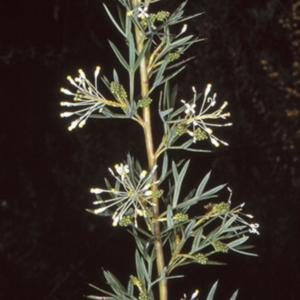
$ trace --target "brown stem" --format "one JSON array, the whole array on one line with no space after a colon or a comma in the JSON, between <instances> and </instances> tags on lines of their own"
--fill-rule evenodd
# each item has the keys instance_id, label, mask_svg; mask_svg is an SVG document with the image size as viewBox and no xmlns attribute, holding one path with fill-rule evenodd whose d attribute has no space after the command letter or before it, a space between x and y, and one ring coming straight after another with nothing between
<instances>
[{"instance_id":1,"label":"brown stem","mask_svg":"<svg viewBox=\"0 0 300 300\"><path fill-rule=\"evenodd\" d=\"M143 109L143 125L147 155L149 168L153 168L153 167L156 162L151 121L151 114L150 105ZM156 260L158 276L162 274L165 265L162 241L160 237L160 222L153 222L153 234L156 238L154 245L156 253ZM149 81L147 69L148 65L147 59L144 55L140 63L140 65L141 93L142 97L146 96L149 91ZM135 25L135 35L137 50L139 54L142 50L144 45L145 37L143 33ZM168 300L167 280L165 279L159 282L159 296L160 300ZM159 201L156 196L153 200L153 218L158 220L159 214ZM133 9L137 8L139 4L137 0L131 0L132 8ZM154 196L157 190L157 186L154 184L152 188ZM153 182L157 181L157 172L153 178Z\"/></svg>"}]
</instances>

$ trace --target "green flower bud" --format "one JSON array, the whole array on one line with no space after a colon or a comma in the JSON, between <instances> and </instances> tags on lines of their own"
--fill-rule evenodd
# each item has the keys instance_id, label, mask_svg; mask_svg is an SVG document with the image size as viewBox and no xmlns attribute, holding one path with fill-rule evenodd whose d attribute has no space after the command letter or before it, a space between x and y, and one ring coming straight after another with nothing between
<instances>
[{"instance_id":1,"label":"green flower bud","mask_svg":"<svg viewBox=\"0 0 300 300\"><path fill-rule=\"evenodd\" d=\"M138 299L141 300L149 300L150 299L148 295L146 293L142 292L140 292Z\"/></svg>"},{"instance_id":2,"label":"green flower bud","mask_svg":"<svg viewBox=\"0 0 300 300\"><path fill-rule=\"evenodd\" d=\"M204 255L205 254L199 253L195 255L194 254L194 258L198 263L203 264L201 265L207 264L208 258Z\"/></svg>"},{"instance_id":3,"label":"green flower bud","mask_svg":"<svg viewBox=\"0 0 300 300\"><path fill-rule=\"evenodd\" d=\"M162 21L168 18L170 14L168 11L160 11L156 13L156 20L158 21Z\"/></svg>"},{"instance_id":4,"label":"green flower bud","mask_svg":"<svg viewBox=\"0 0 300 300\"><path fill-rule=\"evenodd\" d=\"M230 206L228 203L222 202L221 203L215 204L213 204L211 212L219 214L223 214L227 212L229 210Z\"/></svg>"},{"instance_id":5,"label":"green flower bud","mask_svg":"<svg viewBox=\"0 0 300 300\"><path fill-rule=\"evenodd\" d=\"M180 57L180 53L176 52L172 52L174 53L169 53L167 56L168 61L171 62L176 60Z\"/></svg>"},{"instance_id":6,"label":"green flower bud","mask_svg":"<svg viewBox=\"0 0 300 300\"><path fill-rule=\"evenodd\" d=\"M144 212L144 216L148 218L152 218L153 216L153 212L151 208L150 207L146 207Z\"/></svg>"},{"instance_id":7,"label":"green flower bud","mask_svg":"<svg viewBox=\"0 0 300 300\"><path fill-rule=\"evenodd\" d=\"M110 90L112 94L118 98L124 99L127 98L127 94L123 86L120 84L116 82L111 82L110 86Z\"/></svg>"},{"instance_id":8,"label":"green flower bud","mask_svg":"<svg viewBox=\"0 0 300 300\"><path fill-rule=\"evenodd\" d=\"M122 217L122 218L119 222L119 226L124 227L126 227L132 224L131 216L127 215L129 216L126 216Z\"/></svg>"},{"instance_id":9,"label":"green flower bud","mask_svg":"<svg viewBox=\"0 0 300 300\"><path fill-rule=\"evenodd\" d=\"M197 141L199 141L207 139L208 137L207 133L203 130L198 127L194 132L194 136Z\"/></svg>"},{"instance_id":10,"label":"green flower bud","mask_svg":"<svg viewBox=\"0 0 300 300\"><path fill-rule=\"evenodd\" d=\"M219 252L228 253L228 249L229 250L228 246L220 241L217 241L212 244L216 252Z\"/></svg>"},{"instance_id":11,"label":"green flower bud","mask_svg":"<svg viewBox=\"0 0 300 300\"><path fill-rule=\"evenodd\" d=\"M149 106L151 104L152 100L151 98L143 98L145 99L138 100L138 107L142 107L143 108Z\"/></svg>"},{"instance_id":12,"label":"green flower bud","mask_svg":"<svg viewBox=\"0 0 300 300\"><path fill-rule=\"evenodd\" d=\"M179 223L187 221L189 219L188 214L180 213L178 213L174 215L173 218L175 222L175 223Z\"/></svg>"},{"instance_id":13,"label":"green flower bud","mask_svg":"<svg viewBox=\"0 0 300 300\"><path fill-rule=\"evenodd\" d=\"M187 128L185 124L181 124L177 125L176 131L176 135L181 136L187 132Z\"/></svg>"}]
</instances>

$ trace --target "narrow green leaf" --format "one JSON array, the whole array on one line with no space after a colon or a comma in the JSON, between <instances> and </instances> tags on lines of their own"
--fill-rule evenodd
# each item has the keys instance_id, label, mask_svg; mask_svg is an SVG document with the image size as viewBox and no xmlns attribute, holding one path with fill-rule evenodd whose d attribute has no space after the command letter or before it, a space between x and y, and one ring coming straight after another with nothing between
<instances>
[{"instance_id":1,"label":"narrow green leaf","mask_svg":"<svg viewBox=\"0 0 300 300\"><path fill-rule=\"evenodd\" d=\"M128 70L130 69L128 64L122 55L114 44L114 42L113 44L110 40L109 43L112 49L120 62L124 67L127 71Z\"/></svg>"},{"instance_id":2,"label":"narrow green leaf","mask_svg":"<svg viewBox=\"0 0 300 300\"><path fill-rule=\"evenodd\" d=\"M125 33L121 28L112 15L109 10L104 3L103 5L108 15L112 21L115 26L121 34L125 37L126 37L126 34Z\"/></svg>"},{"instance_id":3,"label":"narrow green leaf","mask_svg":"<svg viewBox=\"0 0 300 300\"><path fill-rule=\"evenodd\" d=\"M189 238L196 222L195 220L192 220L185 229L184 232L184 238L187 239Z\"/></svg>"},{"instance_id":4,"label":"narrow green leaf","mask_svg":"<svg viewBox=\"0 0 300 300\"><path fill-rule=\"evenodd\" d=\"M258 256L257 254L244 251L242 251L237 248L231 248L231 250L240 254L250 256L256 257Z\"/></svg>"},{"instance_id":5,"label":"narrow green leaf","mask_svg":"<svg viewBox=\"0 0 300 300\"><path fill-rule=\"evenodd\" d=\"M191 250L192 254L193 253L197 252L199 250L199 246L202 238L203 231L203 227L200 227L196 232L193 242Z\"/></svg>"},{"instance_id":6,"label":"narrow green leaf","mask_svg":"<svg viewBox=\"0 0 300 300\"><path fill-rule=\"evenodd\" d=\"M142 259L139 254L137 250L136 249L135 257L135 261L137 276L138 278L141 282L144 287L145 285L145 277L144 270L142 265L143 263Z\"/></svg>"},{"instance_id":7,"label":"narrow green leaf","mask_svg":"<svg viewBox=\"0 0 300 300\"><path fill-rule=\"evenodd\" d=\"M170 205L168 205L167 210L167 228L169 229L173 229L174 225L173 217L173 213L172 209Z\"/></svg>"},{"instance_id":8,"label":"narrow green leaf","mask_svg":"<svg viewBox=\"0 0 300 300\"><path fill-rule=\"evenodd\" d=\"M185 67L184 65L183 67L182 67L174 72L170 75L163 79L160 84L162 84L170 80L182 71Z\"/></svg>"},{"instance_id":9,"label":"narrow green leaf","mask_svg":"<svg viewBox=\"0 0 300 300\"><path fill-rule=\"evenodd\" d=\"M135 63L135 58L136 54L135 49L135 43L134 38L131 32L130 31L128 35L129 47L129 62L130 70L132 71L134 69Z\"/></svg>"},{"instance_id":10,"label":"narrow green leaf","mask_svg":"<svg viewBox=\"0 0 300 300\"><path fill-rule=\"evenodd\" d=\"M190 161L187 161L184 165L180 173L178 175L176 166L173 162L172 169L173 167L173 173L175 186L173 198L172 204L172 208L175 208L177 205L181 188L182 183L187 171L189 164Z\"/></svg>"},{"instance_id":11,"label":"narrow green leaf","mask_svg":"<svg viewBox=\"0 0 300 300\"><path fill-rule=\"evenodd\" d=\"M216 196L215 193L216 193L225 187L228 184L224 184L220 185L202 194L201 198L204 199L206 199L212 196L212 195L215 196Z\"/></svg>"},{"instance_id":12,"label":"narrow green leaf","mask_svg":"<svg viewBox=\"0 0 300 300\"><path fill-rule=\"evenodd\" d=\"M218 280L212 287L207 297L207 300L213 300L215 294L216 288L217 290Z\"/></svg>"},{"instance_id":13,"label":"narrow green leaf","mask_svg":"<svg viewBox=\"0 0 300 300\"><path fill-rule=\"evenodd\" d=\"M143 48L139 54L135 62L135 65L133 67L133 71L135 72L139 66L142 59L145 55L146 51L149 49L151 40L150 39L146 41L143 47Z\"/></svg>"},{"instance_id":14,"label":"narrow green leaf","mask_svg":"<svg viewBox=\"0 0 300 300\"><path fill-rule=\"evenodd\" d=\"M227 244L227 245L229 248L233 248L242 244L248 240L249 238L249 236L245 236L243 237L238 239Z\"/></svg>"},{"instance_id":15,"label":"narrow green leaf","mask_svg":"<svg viewBox=\"0 0 300 300\"><path fill-rule=\"evenodd\" d=\"M113 78L115 82L119 83L119 79L117 71L114 69L113 70Z\"/></svg>"},{"instance_id":16,"label":"narrow green leaf","mask_svg":"<svg viewBox=\"0 0 300 300\"><path fill-rule=\"evenodd\" d=\"M231 296L230 300L235 300L237 298L238 292L240 290L236 290L234 294Z\"/></svg>"},{"instance_id":17,"label":"narrow green leaf","mask_svg":"<svg viewBox=\"0 0 300 300\"><path fill-rule=\"evenodd\" d=\"M210 177L211 173L211 171L209 171L205 176L199 185L195 194L195 196L196 196L200 197L202 194Z\"/></svg>"},{"instance_id":18,"label":"narrow green leaf","mask_svg":"<svg viewBox=\"0 0 300 300\"><path fill-rule=\"evenodd\" d=\"M110 286L117 295L122 296L126 293L126 289L124 287L113 274L107 271L104 271L104 275Z\"/></svg>"},{"instance_id":19,"label":"narrow green leaf","mask_svg":"<svg viewBox=\"0 0 300 300\"><path fill-rule=\"evenodd\" d=\"M128 281L127 290L127 294L131 297L133 297L134 293L134 286L132 280L130 280Z\"/></svg>"}]
</instances>

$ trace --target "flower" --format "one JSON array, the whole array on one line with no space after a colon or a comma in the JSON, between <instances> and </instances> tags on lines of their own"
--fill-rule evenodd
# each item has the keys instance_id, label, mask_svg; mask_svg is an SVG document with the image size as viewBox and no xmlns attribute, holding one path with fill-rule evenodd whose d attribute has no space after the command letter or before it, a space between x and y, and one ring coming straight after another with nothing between
<instances>
[{"instance_id":1,"label":"flower","mask_svg":"<svg viewBox=\"0 0 300 300\"><path fill-rule=\"evenodd\" d=\"M256 229L259 228L259 224L257 223L249 223L242 218L243 217L238 216L236 220L238 222L242 224L247 226L249 229L247 230L251 233L259 235L259 231ZM245 214L241 212L243 208L245 205L245 203L243 203L241 204L229 211L228 216L230 217L234 215L234 214L238 214L246 217L250 219L254 218L253 217L253 215L249 214ZM228 188L230 195L228 200L228 204L230 207L231 203L232 192L230 188Z\"/></svg>"},{"instance_id":2,"label":"flower","mask_svg":"<svg viewBox=\"0 0 300 300\"><path fill-rule=\"evenodd\" d=\"M193 86L194 98L192 104L188 103L184 100L180 100L186 106L185 115L185 120L184 122L188 129L191 125L193 130L187 129L187 133L193 137L193 142L207 138L209 138L211 142L214 146L218 147L221 143L225 145L229 145L227 143L221 140L214 135L213 134L213 130L209 127L214 127L231 126L233 123L220 124L207 122L206 120L211 119L213 120L218 119L225 119L230 116L230 113L223 113L223 109L227 106L228 102L224 102L222 106L218 109L212 113L208 113L208 110L212 108L216 103L216 93L211 97L207 97L211 89L211 84L208 84L204 94L204 98L200 110L198 114L196 114L196 106L197 94L195 89Z\"/></svg>"},{"instance_id":3,"label":"flower","mask_svg":"<svg viewBox=\"0 0 300 300\"><path fill-rule=\"evenodd\" d=\"M144 8L140 7L138 8L139 14L138 13L138 18L145 19L143 18L148 18L149 16L148 12L147 14L148 8L146 5Z\"/></svg>"},{"instance_id":4,"label":"flower","mask_svg":"<svg viewBox=\"0 0 300 300\"><path fill-rule=\"evenodd\" d=\"M248 227L248 231L251 233L259 235L259 231L256 229L260 227L258 223L250 223L248 222L243 218L244 216L250 219L254 218L251 214L247 214L241 212L246 203L242 203L237 206L233 208L231 208L231 202L232 192L230 188L229 187L227 188L230 194L227 203L223 202L217 203L214 204L210 203L204 207L208 210L206 216L211 217L219 216L222 220L226 221L226 219L230 218L235 217L235 222L242 224L242 229L243 231L245 227Z\"/></svg>"},{"instance_id":5,"label":"flower","mask_svg":"<svg viewBox=\"0 0 300 300\"><path fill-rule=\"evenodd\" d=\"M67 89L61 87L61 92L65 94L74 96L74 102L61 102L60 105L70 107L86 107L73 112L67 112L61 113L60 117L68 117L73 115L77 115L81 116L71 123L68 129L70 131L77 127L82 128L85 124L87 120L93 112L97 112L101 113L105 105L124 108L126 106L122 101L117 102L105 99L105 98L98 90L97 83L97 79L101 69L98 65L94 73L94 85L87 79L85 74L82 69L78 69L79 76L74 79L70 76L67 77L70 83L77 88L76 94Z\"/></svg>"},{"instance_id":6,"label":"flower","mask_svg":"<svg viewBox=\"0 0 300 300\"><path fill-rule=\"evenodd\" d=\"M137 216L147 216L147 209L155 204L152 203L152 192L151 188L153 184L157 184L159 181L153 182L154 173L157 167L156 165L154 166L149 174L144 170L139 173L137 173L135 169L126 164L116 164L115 167L116 175L113 170L109 168L110 174L116 179L116 183L115 187L108 190L99 188L93 188L89 191L97 195L107 193L113 197L107 200L100 199L99 201L95 201L94 204L99 204L102 206L94 210L94 214L100 214L115 206L115 210L112 214L113 224L115 227L122 219L122 218L130 214L135 217L135 226L137 226Z\"/></svg>"},{"instance_id":7,"label":"flower","mask_svg":"<svg viewBox=\"0 0 300 300\"><path fill-rule=\"evenodd\" d=\"M60 102L61 106L73 107L77 107L86 106L86 108L81 109L75 112L65 112L61 114L61 117L67 117L71 116L75 114L80 116L79 118L72 122L68 129L71 130L78 126L79 128L83 127L86 121L91 114L95 111L101 112L105 104L102 100L105 98L102 95L97 89L97 78L100 72L100 67L97 67L94 74L95 78L95 83L94 85L87 79L83 70L79 69L79 76L74 79L70 76L67 77L70 83L77 88L77 92L74 93L62 87L60 91L67 95L74 95L74 102Z\"/></svg>"},{"instance_id":8,"label":"flower","mask_svg":"<svg viewBox=\"0 0 300 300\"><path fill-rule=\"evenodd\" d=\"M149 14L147 13L148 9L148 5L147 7L144 3L140 3L142 4L137 8L134 9L127 12L127 16L132 16L134 12L134 11L138 10L139 14L138 13L138 18L142 19L142 20L146 18L149 18Z\"/></svg>"}]
</instances>

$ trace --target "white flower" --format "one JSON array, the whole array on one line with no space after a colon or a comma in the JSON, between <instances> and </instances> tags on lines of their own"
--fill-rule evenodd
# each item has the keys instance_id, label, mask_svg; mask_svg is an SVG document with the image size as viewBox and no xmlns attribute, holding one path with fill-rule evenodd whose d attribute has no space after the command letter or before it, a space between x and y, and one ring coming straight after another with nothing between
<instances>
[{"instance_id":1,"label":"white flower","mask_svg":"<svg viewBox=\"0 0 300 300\"><path fill-rule=\"evenodd\" d=\"M65 112L61 114L61 117L68 117L75 114L80 116L79 118L72 122L69 128L70 131L76 127L83 127L91 114L96 111L101 112L105 104L105 99L102 94L98 91L97 86L97 78L100 72L100 67L97 67L94 74L95 80L94 85L87 79L83 70L79 69L79 76L74 79L70 76L66 77L72 85L76 87L77 91L74 93L64 88L61 88L61 92L65 94L74 96L74 102L61 102L60 105L70 107L85 107L74 112Z\"/></svg>"},{"instance_id":2,"label":"white flower","mask_svg":"<svg viewBox=\"0 0 300 300\"><path fill-rule=\"evenodd\" d=\"M135 219L135 226L137 226L137 216L141 216L145 215L146 209L154 205L152 202L152 193L151 188L153 184L157 184L159 182L157 181L153 183L153 176L157 166L155 165L149 174L144 170L137 174L136 170L134 170L127 165L119 164L115 164L116 175L112 169L109 170L116 180L115 188L108 190L97 188L92 188L90 192L98 195L106 193L113 197L107 200L100 199L100 201L95 201L94 204L101 204L100 208L94 210L94 214L100 214L115 206L112 214L113 224L115 227L123 217L123 216L129 214L133 215Z\"/></svg>"},{"instance_id":3,"label":"white flower","mask_svg":"<svg viewBox=\"0 0 300 300\"><path fill-rule=\"evenodd\" d=\"M255 234L259 235L259 233L257 229L258 227L259 229L259 224L257 223L251 223L253 224L249 224L250 230L249 228L249 232Z\"/></svg>"},{"instance_id":4,"label":"white flower","mask_svg":"<svg viewBox=\"0 0 300 300\"><path fill-rule=\"evenodd\" d=\"M191 300L195 300L195 299L198 295L199 294L199 290L197 290L192 294L191 299Z\"/></svg>"},{"instance_id":5,"label":"white flower","mask_svg":"<svg viewBox=\"0 0 300 300\"><path fill-rule=\"evenodd\" d=\"M148 8L146 5L144 8L140 7L138 8L139 14L138 13L138 18L145 19L143 18L148 18L149 16L148 12L147 14Z\"/></svg>"},{"instance_id":6,"label":"white flower","mask_svg":"<svg viewBox=\"0 0 300 300\"><path fill-rule=\"evenodd\" d=\"M182 104L183 102L184 104L185 105L187 109L186 108L185 113L188 117L190 115L194 115L196 113L195 110L196 104L194 103L191 105L187 103L185 102L187 101L181 100Z\"/></svg>"},{"instance_id":7,"label":"white flower","mask_svg":"<svg viewBox=\"0 0 300 300\"><path fill-rule=\"evenodd\" d=\"M188 132L193 138L194 143L198 140L203 139L206 135L214 146L218 147L221 143L225 145L229 145L227 143L221 140L214 135L213 130L209 127L216 127L229 126L233 123L228 123L222 124L207 122L207 120L226 119L231 113L223 113L223 109L229 104L226 102L218 109L213 112L208 112L216 103L216 92L212 97L208 97L211 89L211 84L208 84L204 94L204 98L199 112L197 115L196 110L197 93L193 86L194 98L192 104L187 103L183 100L180 101L186 106L185 114L186 124L188 127L192 126L192 130L188 129L187 133Z\"/></svg>"},{"instance_id":8,"label":"white flower","mask_svg":"<svg viewBox=\"0 0 300 300\"><path fill-rule=\"evenodd\" d=\"M242 224L245 225L249 228L249 232L255 234L259 235L259 231L256 229L259 228L259 224L257 223L249 223L242 218L243 217L238 216L236 220ZM242 203L236 207L230 210L230 211L228 214L230 217L234 215L234 214L238 214L246 217L250 219L254 218L253 217L253 215L249 214L245 214L241 212L243 208L245 205L245 203ZM231 205L231 201L232 193L231 189L228 187L227 189L229 190L230 194L228 201L228 204Z\"/></svg>"}]
</instances>

